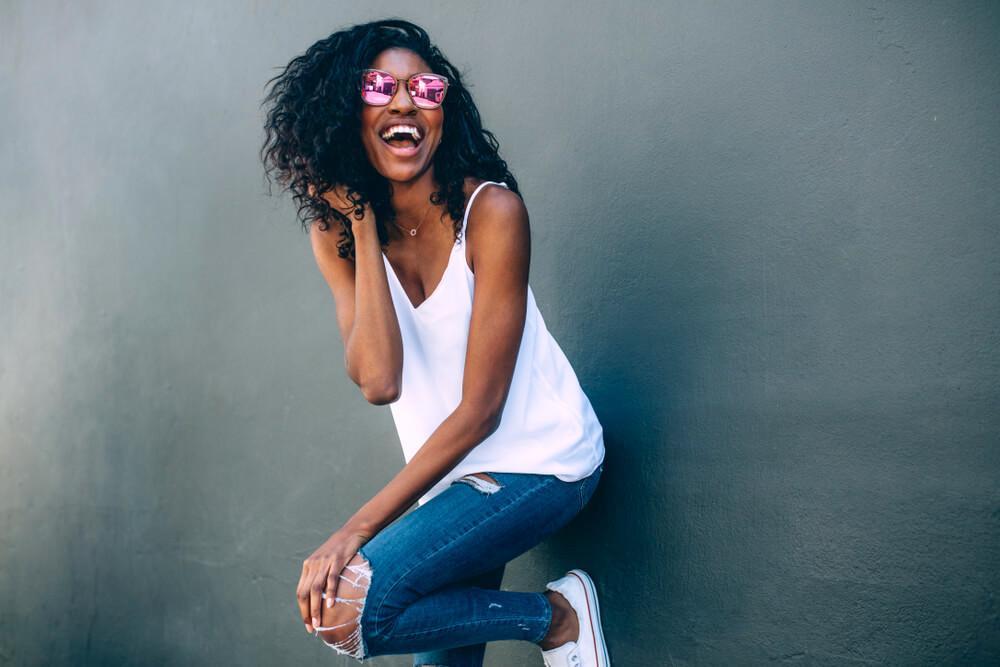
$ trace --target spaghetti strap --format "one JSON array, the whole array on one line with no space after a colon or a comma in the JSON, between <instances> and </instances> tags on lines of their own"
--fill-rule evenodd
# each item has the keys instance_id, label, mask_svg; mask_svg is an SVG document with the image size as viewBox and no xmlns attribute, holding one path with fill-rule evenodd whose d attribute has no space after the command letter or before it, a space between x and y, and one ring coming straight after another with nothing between
<instances>
[{"instance_id":1,"label":"spaghetti strap","mask_svg":"<svg viewBox=\"0 0 1000 667\"><path fill-rule=\"evenodd\" d=\"M461 233L462 240L464 240L466 231L467 223L472 204L472 203L477 195L483 187L489 184L495 184L500 185L505 188L509 189L506 183L494 181L485 181L479 185L470 196L469 201L467 202L463 218Z\"/></svg>"}]
</instances>

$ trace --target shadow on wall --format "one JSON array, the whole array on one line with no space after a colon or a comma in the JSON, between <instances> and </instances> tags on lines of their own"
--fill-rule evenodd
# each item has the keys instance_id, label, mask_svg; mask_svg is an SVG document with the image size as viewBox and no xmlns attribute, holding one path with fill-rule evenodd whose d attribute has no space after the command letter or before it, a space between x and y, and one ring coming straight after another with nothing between
<instances>
[{"instance_id":1,"label":"shadow on wall","mask_svg":"<svg viewBox=\"0 0 1000 667\"><path fill-rule=\"evenodd\" d=\"M607 454L603 479L589 505L568 527L539 550L543 571L559 572L579 566L593 573L600 591L605 631L615 660L625 664L648 664L650 650L635 637L656 637L657 647L670 646L667 658L711 664L729 649L746 647L745 625L761 582L773 583L792 540L790 519L782 499L760 493L756 472L768 456L754 445L768 440L770 417L746 397L760 393L763 375L747 375L747 369L761 367L761 338L748 339L741 331L760 327L762 283L748 283L746 269L759 266L759 241L747 236L755 214L739 196L720 197L711 162L684 159L702 150L697 134L676 138L666 151L677 161L657 156L663 145L623 151L613 133L594 138L593 154L615 157L615 161L586 166L587 180L605 185L577 201L557 205L571 219L629 220L625 234L617 224L591 225L594 235L580 241L568 236L559 251L563 259L553 277L562 299L545 319L572 361L604 427ZM755 190L752 162L766 163L772 156L761 153L742 155L751 166L730 173L727 188L736 194ZM754 144L737 136L754 128L728 127L733 143ZM733 645L717 650L710 637L733 637ZM698 175L674 173L687 168L704 171ZM714 112L707 106L701 112L710 119Z\"/></svg>"}]
</instances>

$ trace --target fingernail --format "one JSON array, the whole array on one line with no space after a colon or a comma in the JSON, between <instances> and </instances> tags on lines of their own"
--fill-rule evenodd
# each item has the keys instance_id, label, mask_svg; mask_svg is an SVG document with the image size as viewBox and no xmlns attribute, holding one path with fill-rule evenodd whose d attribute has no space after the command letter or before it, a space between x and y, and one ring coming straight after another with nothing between
<instances>
[{"instance_id":1,"label":"fingernail","mask_svg":"<svg viewBox=\"0 0 1000 667\"><path fill-rule=\"evenodd\" d=\"M332 597L330 598L328 598L326 602L326 606L327 608L331 608L333 605L333 603L334 601Z\"/></svg>"},{"instance_id":2,"label":"fingernail","mask_svg":"<svg viewBox=\"0 0 1000 667\"><path fill-rule=\"evenodd\" d=\"M308 624L305 624L305 626L307 633L312 633L313 631L312 627Z\"/></svg>"},{"instance_id":3,"label":"fingernail","mask_svg":"<svg viewBox=\"0 0 1000 667\"><path fill-rule=\"evenodd\" d=\"M315 627L319 627L320 625L319 619L313 617L312 622L313 620L313 624Z\"/></svg>"}]
</instances>

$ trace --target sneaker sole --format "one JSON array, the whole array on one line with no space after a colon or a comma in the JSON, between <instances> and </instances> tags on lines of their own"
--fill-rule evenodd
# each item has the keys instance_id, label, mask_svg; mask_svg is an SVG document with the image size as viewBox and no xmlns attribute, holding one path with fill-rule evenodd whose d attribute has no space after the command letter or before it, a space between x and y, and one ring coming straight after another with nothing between
<instances>
[{"instance_id":1,"label":"sneaker sole","mask_svg":"<svg viewBox=\"0 0 1000 667\"><path fill-rule=\"evenodd\" d=\"M588 610L588 619L591 625L594 642L595 655L597 659L597 667L610 667L610 660L603 634L595 584L587 573L579 569L573 569L566 573L579 579L585 590Z\"/></svg>"}]
</instances>

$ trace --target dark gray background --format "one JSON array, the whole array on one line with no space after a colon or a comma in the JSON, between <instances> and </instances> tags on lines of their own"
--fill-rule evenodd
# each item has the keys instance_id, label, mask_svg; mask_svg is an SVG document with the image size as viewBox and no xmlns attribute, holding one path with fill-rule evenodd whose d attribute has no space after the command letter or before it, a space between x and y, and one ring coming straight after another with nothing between
<instances>
[{"instance_id":1,"label":"dark gray background","mask_svg":"<svg viewBox=\"0 0 1000 667\"><path fill-rule=\"evenodd\" d=\"M304 632L292 598L302 559L394 475L403 462L388 408L368 405L345 375L332 302L287 198L267 197L258 160L263 82L317 39L354 22L397 14L419 22L462 71L524 192L533 227L532 285L547 324L570 358L605 427L608 456L604 481L589 508L562 533L510 564L505 588L535 591L569 567L585 567L598 579L611 651L617 665L848 664L982 664L1000 659L998 616L998 176L1000 172L1000 15L997 3L767 2L426 2L409 11L400 2L297 2L293 3L3 2L0 20L0 664L350 665ZM533 645L505 641L489 646L488 665L542 664ZM375 665L409 665L408 657L382 657Z\"/></svg>"}]
</instances>

